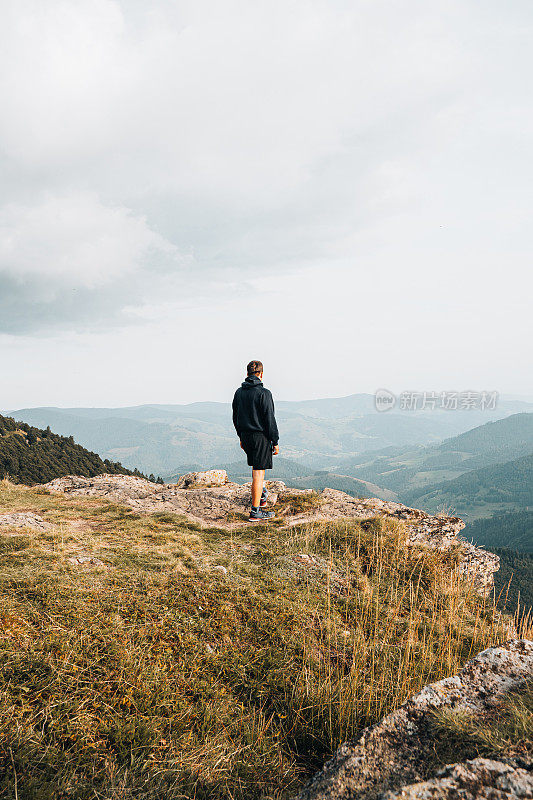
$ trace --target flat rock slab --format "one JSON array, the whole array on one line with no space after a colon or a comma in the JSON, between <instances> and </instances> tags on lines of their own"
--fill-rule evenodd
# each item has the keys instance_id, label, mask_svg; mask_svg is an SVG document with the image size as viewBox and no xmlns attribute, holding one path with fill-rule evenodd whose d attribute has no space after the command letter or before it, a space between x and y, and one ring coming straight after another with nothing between
<instances>
[{"instance_id":1,"label":"flat rock slab","mask_svg":"<svg viewBox=\"0 0 533 800\"><path fill-rule=\"evenodd\" d=\"M0 515L0 527L30 528L35 530L44 531L48 530L52 526L40 516L32 512L19 512Z\"/></svg>"},{"instance_id":2,"label":"flat rock slab","mask_svg":"<svg viewBox=\"0 0 533 800\"><path fill-rule=\"evenodd\" d=\"M504 645L487 649L468 662L458 675L447 678L425 687L395 711L373 726L364 730L358 741L343 743L334 756L300 793L297 800L375 800L384 796L388 798L412 797L417 798L450 797L467 799L470 795L450 794L423 794L424 789L412 789L423 793L403 795L403 788L417 782L428 783L427 764L431 763L432 741L428 733L428 715L436 709L445 707L481 715L496 706L508 692L533 678L533 640L512 640ZM448 775L450 788L467 773L458 769Z\"/></svg>"},{"instance_id":3,"label":"flat rock slab","mask_svg":"<svg viewBox=\"0 0 533 800\"><path fill-rule=\"evenodd\" d=\"M44 485L47 489L68 494L93 496L124 504L141 513L169 512L184 515L204 526L235 527L235 521L231 516L248 511L250 506L250 484L241 485L229 482L216 486L205 486L192 483L181 487L177 484L167 484L159 485L134 476L110 475L103 475L90 478L75 476L68 476L56 479ZM279 489L287 490L283 482L269 481L268 485L271 503L275 503Z\"/></svg>"}]
</instances>

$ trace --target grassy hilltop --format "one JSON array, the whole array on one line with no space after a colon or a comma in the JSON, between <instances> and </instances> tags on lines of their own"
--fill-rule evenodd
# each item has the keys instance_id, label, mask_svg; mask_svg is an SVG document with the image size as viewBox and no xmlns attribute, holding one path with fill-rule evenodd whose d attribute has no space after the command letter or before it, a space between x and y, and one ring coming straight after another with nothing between
<instances>
[{"instance_id":1,"label":"grassy hilltop","mask_svg":"<svg viewBox=\"0 0 533 800\"><path fill-rule=\"evenodd\" d=\"M453 572L456 555L406 546L403 523L375 518L360 522L320 523L295 528L247 526L237 530L202 529L170 513L138 515L130 509L91 497L60 495L3 481L0 485L0 513L37 512L50 525L44 531L0 527L0 797L32 800L111 798L242 800L291 797L340 743L376 721L425 684L456 672L474 653L509 636L489 601L484 602Z\"/></svg>"}]
</instances>

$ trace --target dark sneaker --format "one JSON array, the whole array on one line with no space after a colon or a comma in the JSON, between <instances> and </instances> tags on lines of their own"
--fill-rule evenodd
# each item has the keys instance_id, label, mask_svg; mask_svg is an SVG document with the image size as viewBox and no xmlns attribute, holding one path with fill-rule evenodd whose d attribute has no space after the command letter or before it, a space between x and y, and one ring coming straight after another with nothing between
<instances>
[{"instance_id":1,"label":"dark sneaker","mask_svg":"<svg viewBox=\"0 0 533 800\"><path fill-rule=\"evenodd\" d=\"M266 506L268 498L268 493L266 489L267 488L263 488L260 500L260 506L261 508L265 506Z\"/></svg>"},{"instance_id":2,"label":"dark sneaker","mask_svg":"<svg viewBox=\"0 0 533 800\"><path fill-rule=\"evenodd\" d=\"M270 511L264 511L261 507L256 511L252 509L249 517L249 521L266 521L273 518L275 516L274 512Z\"/></svg>"}]
</instances>

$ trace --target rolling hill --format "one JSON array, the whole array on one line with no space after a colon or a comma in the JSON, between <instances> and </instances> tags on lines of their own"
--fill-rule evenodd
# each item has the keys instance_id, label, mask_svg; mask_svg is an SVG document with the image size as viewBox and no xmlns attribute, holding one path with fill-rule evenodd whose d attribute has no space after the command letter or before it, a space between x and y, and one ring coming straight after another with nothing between
<instances>
[{"instance_id":1,"label":"rolling hill","mask_svg":"<svg viewBox=\"0 0 533 800\"><path fill-rule=\"evenodd\" d=\"M396 494L390 490L381 487L371 483L353 478L349 476L326 471L320 471L313 474L286 480L287 486L295 488L310 488L316 491L321 491L326 487L342 491L354 497L363 498L367 498L376 497L383 500L388 500L395 501L398 499Z\"/></svg>"},{"instance_id":2,"label":"rolling hill","mask_svg":"<svg viewBox=\"0 0 533 800\"><path fill-rule=\"evenodd\" d=\"M406 503L429 511L452 510L458 515L466 519L472 519L491 516L495 512L511 511L533 507L533 454L515 460L470 471L454 479L436 485L428 489L416 490L404 495Z\"/></svg>"},{"instance_id":3,"label":"rolling hill","mask_svg":"<svg viewBox=\"0 0 533 800\"><path fill-rule=\"evenodd\" d=\"M385 449L374 453L366 453L342 462L338 471L372 482L396 492L407 502L412 497L418 497L423 489L458 477L469 471L494 464L510 461L533 452L533 413L520 413L476 427L462 434L431 446L415 446Z\"/></svg>"},{"instance_id":4,"label":"rolling hill","mask_svg":"<svg viewBox=\"0 0 533 800\"><path fill-rule=\"evenodd\" d=\"M438 448L443 456L447 453L472 454L461 462L461 466L470 469L476 469L494 463L498 463L515 459L523 455L529 455L533 448L533 413L520 413L508 417L504 419L482 425L453 438L443 441Z\"/></svg>"}]
</instances>

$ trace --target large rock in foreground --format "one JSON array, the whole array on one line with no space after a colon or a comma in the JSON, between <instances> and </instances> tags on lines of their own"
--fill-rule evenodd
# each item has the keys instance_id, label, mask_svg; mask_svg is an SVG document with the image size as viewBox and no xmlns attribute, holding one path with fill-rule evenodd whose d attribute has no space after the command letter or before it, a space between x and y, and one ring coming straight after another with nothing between
<instances>
[{"instance_id":1,"label":"large rock in foreground","mask_svg":"<svg viewBox=\"0 0 533 800\"><path fill-rule=\"evenodd\" d=\"M244 524L243 518L250 506L250 483L242 485L229 482L221 469L204 473L190 473L175 484L158 485L138 477L106 474L90 478L75 476L68 476L56 479L44 485L49 490L70 494L100 497L125 504L141 513L151 513L165 511L181 514L200 525L229 528ZM361 519L378 516L401 520L406 526L408 534L407 543L445 550L456 546L460 547L459 571L468 578L479 593L485 594L493 587L493 573L498 569L499 559L496 555L457 539L457 534L465 527L462 519L443 515L431 515L398 503L376 499L357 499L337 490L326 488L318 496L318 502L301 513L284 514L284 524L291 525L322 520ZM272 507L279 498L282 506L284 499L314 494L311 490L289 489L282 481L268 481L269 500ZM221 484L213 486L214 481Z\"/></svg>"},{"instance_id":2,"label":"large rock in foreground","mask_svg":"<svg viewBox=\"0 0 533 800\"><path fill-rule=\"evenodd\" d=\"M425 687L394 712L363 732L358 741L343 744L334 756L299 795L298 800L384 800L448 798L467 800L478 798L533 797L531 770L486 759L477 759L447 768L428 780L427 766L432 760L433 741L428 734L428 716L436 709L447 708L481 714L495 708L507 693L533 678L533 641L513 640L500 647L489 648L468 662L458 675L447 678ZM520 785L526 793L520 794Z\"/></svg>"}]
</instances>

